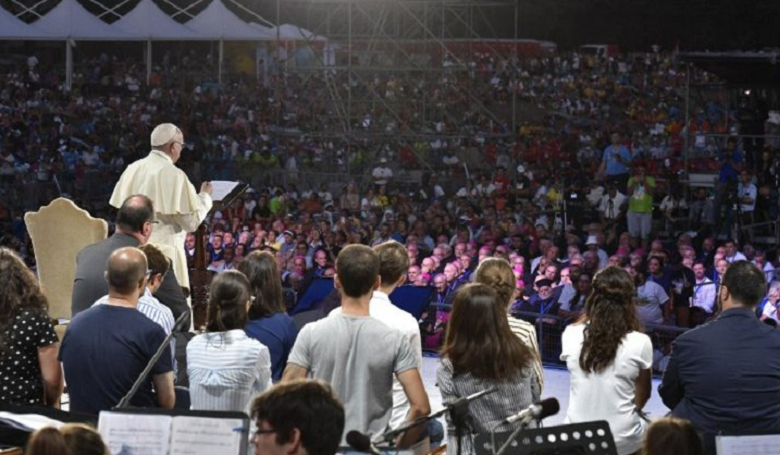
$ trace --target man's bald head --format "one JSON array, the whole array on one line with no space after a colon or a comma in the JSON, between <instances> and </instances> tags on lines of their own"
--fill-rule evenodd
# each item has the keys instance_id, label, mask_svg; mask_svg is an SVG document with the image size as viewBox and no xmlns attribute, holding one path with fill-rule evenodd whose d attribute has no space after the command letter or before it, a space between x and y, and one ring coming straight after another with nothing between
<instances>
[{"instance_id":1,"label":"man's bald head","mask_svg":"<svg viewBox=\"0 0 780 455\"><path fill-rule=\"evenodd\" d=\"M124 296L131 295L138 289L143 287L143 283L147 270L147 259L143 252L137 248L131 247L125 247L114 251L109 258L107 267L106 276L109 286L109 293Z\"/></svg>"},{"instance_id":2,"label":"man's bald head","mask_svg":"<svg viewBox=\"0 0 780 455\"><path fill-rule=\"evenodd\" d=\"M116 219L117 226L126 234L144 234L145 224L153 222L154 212L153 201L145 195L132 195L125 200L119 210Z\"/></svg>"}]
</instances>

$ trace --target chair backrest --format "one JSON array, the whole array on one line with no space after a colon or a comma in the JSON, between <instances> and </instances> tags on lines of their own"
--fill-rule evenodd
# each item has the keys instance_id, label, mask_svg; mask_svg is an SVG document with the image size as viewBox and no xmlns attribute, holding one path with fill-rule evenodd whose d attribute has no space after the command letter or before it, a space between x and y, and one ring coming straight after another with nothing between
<instances>
[{"instance_id":1,"label":"chair backrest","mask_svg":"<svg viewBox=\"0 0 780 455\"><path fill-rule=\"evenodd\" d=\"M59 198L35 212L25 213L25 222L33 245L38 271L39 282L48 300L50 316L55 319L71 319L71 300L76 267L76 258L79 251L86 246L103 240L107 237L108 226L105 220L93 218L88 212L80 208L68 199Z\"/></svg>"}]
</instances>

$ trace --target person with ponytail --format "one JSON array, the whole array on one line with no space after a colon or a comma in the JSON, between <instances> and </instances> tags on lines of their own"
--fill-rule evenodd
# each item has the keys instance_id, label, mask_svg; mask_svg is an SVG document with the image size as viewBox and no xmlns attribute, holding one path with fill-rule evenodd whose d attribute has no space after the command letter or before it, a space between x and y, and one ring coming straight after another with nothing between
<instances>
[{"instance_id":1,"label":"person with ponytail","mask_svg":"<svg viewBox=\"0 0 780 455\"><path fill-rule=\"evenodd\" d=\"M473 421L470 429L475 433L488 433L493 430L501 432L512 431L519 424L506 424L502 422L505 418L521 411L539 399L539 386L532 368L533 352L511 331L506 315L506 304L491 287L478 283L465 285L455 293L452 315L446 334L436 378L443 402L447 403L487 389L496 388L497 392L486 395L470 404L469 411ZM447 413L448 455L457 453L470 454L475 453L472 442L473 434L459 434L451 416Z\"/></svg>"},{"instance_id":2,"label":"person with ponytail","mask_svg":"<svg viewBox=\"0 0 780 455\"><path fill-rule=\"evenodd\" d=\"M536 394L541 395L544 376L535 328L532 324L516 318L509 313L510 306L514 303L517 286L517 281L511 266L506 260L498 258L487 258L478 265L474 275L474 282L483 284L492 288L498 296L497 303L506 314L510 329L529 349L532 355L532 365L538 388Z\"/></svg>"},{"instance_id":3,"label":"person with ponytail","mask_svg":"<svg viewBox=\"0 0 780 455\"><path fill-rule=\"evenodd\" d=\"M108 448L97 431L92 427L82 424L66 424L60 428L46 427L35 431L30 437L26 446L25 455L110 455Z\"/></svg>"},{"instance_id":4,"label":"person with ponytail","mask_svg":"<svg viewBox=\"0 0 780 455\"><path fill-rule=\"evenodd\" d=\"M583 316L575 323L567 327L563 334L561 360L565 361L571 374L570 398L565 423L605 420L609 423L619 455L639 454L647 424L640 413L651 395L651 371L653 352L650 338L641 332L642 328L633 303L634 291L633 280L625 270L617 267L609 267L594 275L593 290L587 300Z\"/></svg>"},{"instance_id":5,"label":"person with ponytail","mask_svg":"<svg viewBox=\"0 0 780 455\"><path fill-rule=\"evenodd\" d=\"M190 384L191 409L246 412L253 398L271 386L271 366L269 349L256 340L248 337L244 330L247 320L247 312L252 302L249 280L240 271L226 271L217 275L212 281L208 303L206 332L194 337L187 346L187 367Z\"/></svg>"},{"instance_id":6,"label":"person with ponytail","mask_svg":"<svg viewBox=\"0 0 780 455\"><path fill-rule=\"evenodd\" d=\"M248 319L245 330L249 337L255 339L268 348L271 356L273 382L280 380L288 358L297 337L298 331L294 321L286 312L282 288L282 281L280 271L274 255L268 252L255 251L249 254L239 265L238 270L246 275L250 283L254 299L248 313Z\"/></svg>"}]
</instances>

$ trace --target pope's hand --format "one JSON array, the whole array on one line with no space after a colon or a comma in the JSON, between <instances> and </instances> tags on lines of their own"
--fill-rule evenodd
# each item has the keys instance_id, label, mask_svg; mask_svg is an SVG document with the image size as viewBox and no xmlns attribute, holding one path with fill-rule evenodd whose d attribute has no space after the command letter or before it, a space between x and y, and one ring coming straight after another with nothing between
<instances>
[{"instance_id":1,"label":"pope's hand","mask_svg":"<svg viewBox=\"0 0 780 455\"><path fill-rule=\"evenodd\" d=\"M202 183L201 188L201 192L206 193L210 195L212 194L213 186L211 182L207 181Z\"/></svg>"}]
</instances>

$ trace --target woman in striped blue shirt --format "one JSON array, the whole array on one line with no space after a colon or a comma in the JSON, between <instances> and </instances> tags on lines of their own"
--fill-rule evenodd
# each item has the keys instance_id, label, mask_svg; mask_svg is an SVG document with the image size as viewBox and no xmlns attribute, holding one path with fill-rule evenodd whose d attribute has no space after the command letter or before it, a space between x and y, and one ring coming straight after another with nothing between
<instances>
[{"instance_id":1,"label":"woman in striped blue shirt","mask_svg":"<svg viewBox=\"0 0 780 455\"><path fill-rule=\"evenodd\" d=\"M491 287L483 284L471 284L457 290L442 352L442 357L436 375L443 402L452 402L477 392L493 388L498 390L470 403L469 410L474 423L471 428L459 435L454 423L448 413L447 420L448 445L447 450L448 455L474 453L472 439L476 433L488 433L493 430L501 432L511 431L520 424L503 424L504 419L519 412L539 399L539 388L532 364L533 352L511 331L507 317L505 304Z\"/></svg>"},{"instance_id":2,"label":"woman in striped blue shirt","mask_svg":"<svg viewBox=\"0 0 780 455\"><path fill-rule=\"evenodd\" d=\"M249 280L239 271L225 271L216 276L212 282L209 296L206 332L194 337L187 346L187 367L190 383L191 408L197 410L247 411L254 397L271 386L271 370L270 355L268 349L257 341L247 336L244 330L247 318L247 311L251 304L251 298Z\"/></svg>"}]
</instances>

